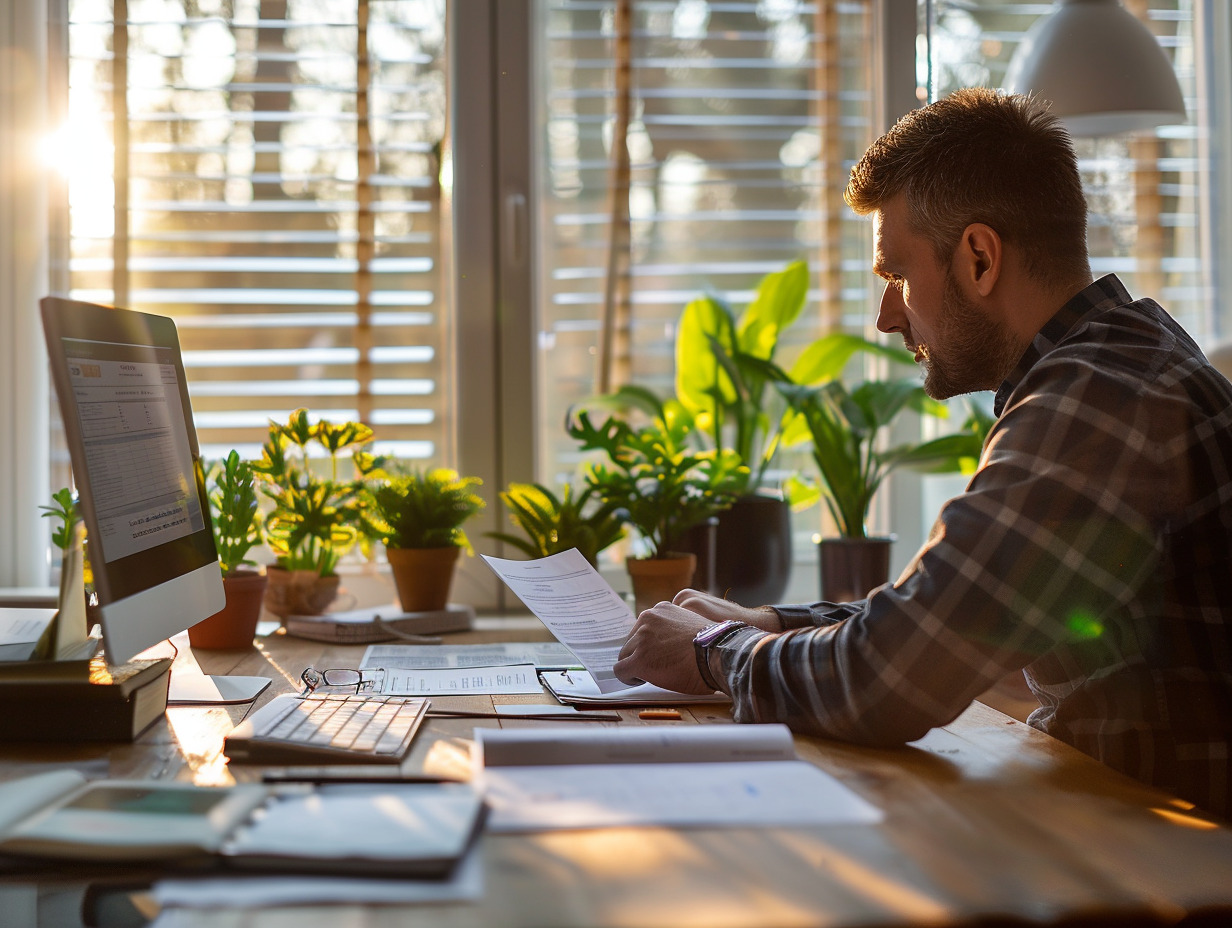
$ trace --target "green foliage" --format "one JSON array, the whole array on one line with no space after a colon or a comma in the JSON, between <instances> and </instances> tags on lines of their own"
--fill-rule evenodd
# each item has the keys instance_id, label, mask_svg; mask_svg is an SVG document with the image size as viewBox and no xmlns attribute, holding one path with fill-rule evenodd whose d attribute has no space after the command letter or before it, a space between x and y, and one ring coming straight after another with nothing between
<instances>
[{"instance_id":1,"label":"green foliage","mask_svg":"<svg viewBox=\"0 0 1232 928\"><path fill-rule=\"evenodd\" d=\"M696 451L687 446L694 418L676 401L662 403L647 390L626 386L609 397L601 398L593 404L651 413L648 423L636 427L619 414L611 414L595 425L586 409L572 409L566 424L569 435L581 443L581 450L606 452L607 462L590 462L584 478L605 503L617 507L646 543L651 557L666 557L687 529L731 505L748 484L748 469L731 449Z\"/></svg>"},{"instance_id":2,"label":"green foliage","mask_svg":"<svg viewBox=\"0 0 1232 928\"><path fill-rule=\"evenodd\" d=\"M462 477L454 470L439 468L426 471L393 476L372 488L372 494L381 523L381 536L388 547L414 549L452 547L461 547L473 554L473 549L461 525L479 513L486 505L472 488L482 484L478 477Z\"/></svg>"},{"instance_id":3,"label":"green foliage","mask_svg":"<svg viewBox=\"0 0 1232 928\"><path fill-rule=\"evenodd\" d=\"M40 506L43 518L58 518L62 521L58 528L53 529L52 538L54 544L63 551L71 549L75 541L76 527L81 520L72 491L66 487L52 494L53 504Z\"/></svg>"},{"instance_id":4,"label":"green foliage","mask_svg":"<svg viewBox=\"0 0 1232 928\"><path fill-rule=\"evenodd\" d=\"M575 496L571 485L566 484L559 498L542 484L515 484L499 495L512 521L524 533L525 537L499 532L487 533L490 537L509 544L533 558L539 558L576 548L592 565L596 565L598 554L625 535L618 501L598 501L595 486L587 485Z\"/></svg>"},{"instance_id":5,"label":"green foliage","mask_svg":"<svg viewBox=\"0 0 1232 928\"><path fill-rule=\"evenodd\" d=\"M322 576L333 574L341 557L358 544L365 548L381 531L373 519L366 481L384 475L385 461L367 450L374 432L365 424L353 422L338 424L323 421L311 422L305 409L293 411L285 424L271 423L260 461L251 464L261 493L274 503L265 521L265 538L279 565L289 570L311 569ZM314 458L309 449L318 448L323 457Z\"/></svg>"},{"instance_id":6,"label":"green foliage","mask_svg":"<svg viewBox=\"0 0 1232 928\"><path fill-rule=\"evenodd\" d=\"M897 467L907 467L931 473L974 471L992 418L974 407L960 431L928 442L903 444L885 450L880 447L882 434L905 408L940 418L949 416L946 405L927 397L916 376L885 380L870 380L851 386L840 380L843 367L856 351L881 355L903 364L912 364L910 352L888 348L848 334L836 334L819 339L800 359L812 365L810 372L826 382L811 387L788 376L775 385L800 418L784 431L784 444L793 444L800 439L809 440L822 480L820 487L802 490L798 482L790 493L797 504L809 504L819 496L825 503L843 537L866 538L866 524L872 500L885 478Z\"/></svg>"},{"instance_id":7,"label":"green foliage","mask_svg":"<svg viewBox=\"0 0 1232 928\"><path fill-rule=\"evenodd\" d=\"M211 509L214 538L224 575L244 565L255 565L255 561L246 557L249 551L262 542L261 517L255 488L253 468L250 463L241 459L237 451L232 449L225 460L213 464L208 475L208 497Z\"/></svg>"},{"instance_id":8,"label":"green foliage","mask_svg":"<svg viewBox=\"0 0 1232 928\"><path fill-rule=\"evenodd\" d=\"M760 488L766 471L778 448L781 432L795 415L781 403L771 385L784 375L774 362L781 335L796 321L804 307L808 288L807 263L797 260L782 271L766 275L759 284L755 298L739 317L723 300L705 295L687 304L680 319L675 348L677 398L716 448L731 448L748 467L747 489Z\"/></svg>"}]
</instances>

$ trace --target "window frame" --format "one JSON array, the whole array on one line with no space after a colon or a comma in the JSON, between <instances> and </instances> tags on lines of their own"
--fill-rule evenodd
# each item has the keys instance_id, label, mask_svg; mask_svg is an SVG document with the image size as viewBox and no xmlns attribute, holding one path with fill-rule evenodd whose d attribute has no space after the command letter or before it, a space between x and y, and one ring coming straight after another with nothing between
<instances>
[{"instance_id":1,"label":"window frame","mask_svg":"<svg viewBox=\"0 0 1232 928\"><path fill-rule=\"evenodd\" d=\"M0 586L44 588L48 583L48 528L36 506L50 500L49 375L37 301L46 294L51 275L51 245L19 251L15 243L50 243L53 229L51 204L58 191L42 167L40 142L55 124L51 85L53 67L48 38L65 19L57 13L63 0L3 0L0 10L0 47L21 50L23 55L4 55L0 81L0 131L9 143L0 148L0 239L7 243L0 250L0 363L4 365L3 388L9 400L0 407L0 433L6 438L0 464Z\"/></svg>"}]
</instances>

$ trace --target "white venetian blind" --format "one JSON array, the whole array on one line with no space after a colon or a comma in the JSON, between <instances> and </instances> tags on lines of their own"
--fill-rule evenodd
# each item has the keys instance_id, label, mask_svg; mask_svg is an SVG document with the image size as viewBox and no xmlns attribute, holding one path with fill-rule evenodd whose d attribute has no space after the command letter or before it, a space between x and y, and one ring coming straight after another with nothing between
<instances>
[{"instance_id":1,"label":"white venetian blind","mask_svg":"<svg viewBox=\"0 0 1232 928\"><path fill-rule=\"evenodd\" d=\"M540 470L548 481L570 476L578 455L560 427L569 404L595 391L612 197L628 199L629 245L614 383L635 382L667 395L672 391L675 325L685 304L700 293L715 293L742 310L762 275L804 258L814 272L810 302L791 337L798 347L837 323L860 329L869 322L869 228L844 206L841 195L851 166L872 139L871 1L811 3L775 0L740 2L635 0L624 43L615 1L543 0L541 179L540 370ZM616 70L627 47L630 89L627 187L610 170L618 108ZM779 360L793 358L790 345Z\"/></svg>"},{"instance_id":2,"label":"white venetian blind","mask_svg":"<svg viewBox=\"0 0 1232 928\"><path fill-rule=\"evenodd\" d=\"M329 419L359 418L373 425L384 451L415 460L448 454L446 322L442 291L438 157L445 128L444 0L70 0L70 145L79 147L71 176L70 284L73 296L172 316L180 329L198 430L206 456L217 457L233 446L254 453L270 420L301 406Z\"/></svg>"}]
</instances>

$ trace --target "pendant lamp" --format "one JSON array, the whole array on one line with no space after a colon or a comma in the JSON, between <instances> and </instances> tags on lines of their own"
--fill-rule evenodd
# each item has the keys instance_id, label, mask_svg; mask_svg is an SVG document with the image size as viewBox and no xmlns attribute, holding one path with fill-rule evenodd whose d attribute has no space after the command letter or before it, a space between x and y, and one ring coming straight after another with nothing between
<instances>
[{"instance_id":1,"label":"pendant lamp","mask_svg":"<svg viewBox=\"0 0 1232 928\"><path fill-rule=\"evenodd\" d=\"M1058 0L1052 11L1039 19L1027 32L1008 65L1004 86L1013 93L1033 93L1051 102L1053 112L1074 136L1102 136L1143 130L1187 121L1180 85L1168 57L1147 27L1117 0Z\"/></svg>"}]
</instances>

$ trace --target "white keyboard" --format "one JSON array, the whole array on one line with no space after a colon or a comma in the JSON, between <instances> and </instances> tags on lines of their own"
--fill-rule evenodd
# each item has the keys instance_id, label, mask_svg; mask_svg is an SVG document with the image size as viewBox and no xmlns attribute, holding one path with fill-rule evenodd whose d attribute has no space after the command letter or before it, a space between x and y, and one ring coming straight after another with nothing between
<instances>
[{"instance_id":1,"label":"white keyboard","mask_svg":"<svg viewBox=\"0 0 1232 928\"><path fill-rule=\"evenodd\" d=\"M429 701L421 697L357 695L311 695L304 697L289 694L276 697L247 718L226 737L224 751L231 761L269 764L313 762L318 763L398 763L406 755L428 708Z\"/></svg>"}]
</instances>

